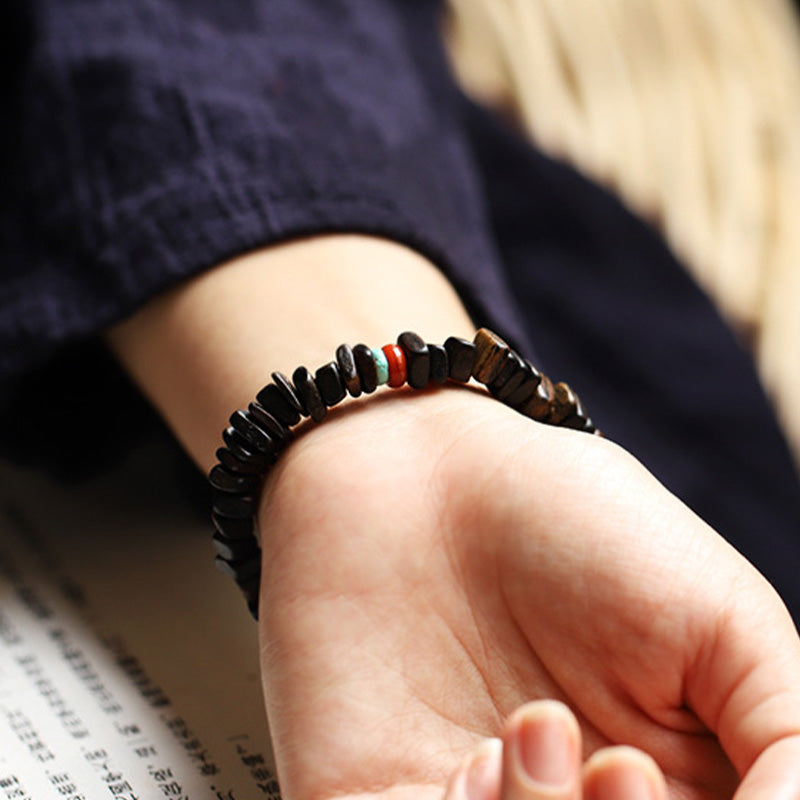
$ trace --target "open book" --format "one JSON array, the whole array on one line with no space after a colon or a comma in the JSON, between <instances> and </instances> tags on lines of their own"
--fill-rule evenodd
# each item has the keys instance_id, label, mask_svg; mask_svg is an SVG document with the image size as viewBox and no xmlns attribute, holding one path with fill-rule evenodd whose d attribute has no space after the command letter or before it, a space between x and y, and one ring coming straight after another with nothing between
<instances>
[{"instance_id":1,"label":"open book","mask_svg":"<svg viewBox=\"0 0 800 800\"><path fill-rule=\"evenodd\" d=\"M214 568L209 527L190 511L172 476L165 473L159 448L149 444L118 469L85 485L62 486L38 474L0 465L0 800L240 800L278 796L261 693L257 653L257 629L234 586Z\"/></svg>"}]
</instances>

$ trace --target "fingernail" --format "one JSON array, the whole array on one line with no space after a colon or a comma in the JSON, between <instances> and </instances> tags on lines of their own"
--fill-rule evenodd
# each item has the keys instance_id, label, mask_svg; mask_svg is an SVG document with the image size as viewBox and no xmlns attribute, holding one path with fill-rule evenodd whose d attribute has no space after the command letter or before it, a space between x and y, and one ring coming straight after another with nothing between
<instances>
[{"instance_id":1,"label":"fingernail","mask_svg":"<svg viewBox=\"0 0 800 800\"><path fill-rule=\"evenodd\" d=\"M576 767L577 739L574 725L559 706L557 711L550 704L537 704L537 708L529 713L522 713L516 733L516 755L520 766L529 779L549 788L561 788L573 779Z\"/></svg>"},{"instance_id":2,"label":"fingernail","mask_svg":"<svg viewBox=\"0 0 800 800\"><path fill-rule=\"evenodd\" d=\"M660 800L662 793L659 789L661 784L658 771L651 759L627 748L619 747L597 754L591 758L587 764L587 777L584 794L584 800Z\"/></svg>"},{"instance_id":3,"label":"fingernail","mask_svg":"<svg viewBox=\"0 0 800 800\"><path fill-rule=\"evenodd\" d=\"M465 777L464 792L467 800L491 800L497 796L499 787L502 752L502 742L498 739L488 739L480 745L469 763Z\"/></svg>"}]
</instances>

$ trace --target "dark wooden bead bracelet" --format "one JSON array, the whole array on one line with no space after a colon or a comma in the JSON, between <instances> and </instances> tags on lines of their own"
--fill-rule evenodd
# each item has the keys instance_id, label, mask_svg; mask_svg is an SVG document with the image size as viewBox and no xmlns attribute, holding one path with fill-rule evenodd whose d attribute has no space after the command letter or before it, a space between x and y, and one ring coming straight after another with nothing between
<instances>
[{"instance_id":1,"label":"dark wooden bead bracelet","mask_svg":"<svg viewBox=\"0 0 800 800\"><path fill-rule=\"evenodd\" d=\"M272 381L261 390L246 410L236 410L222 436L225 445L216 450L218 462L207 476L212 488L212 517L217 566L236 581L254 618L258 616L261 552L256 519L261 488L266 474L292 439L292 428L306 416L319 423L326 418L327 410L349 396L356 397L373 392L382 383L396 388L406 384L417 390L451 381L465 383L473 378L484 385L495 398L533 420L590 433L598 433L576 393L566 383L553 383L494 333L482 327L472 342L452 336L442 345L427 344L415 333L403 332L396 342L375 350L363 345L339 345L335 359L312 373L302 365L295 370L291 381L281 373L272 373Z\"/></svg>"}]
</instances>

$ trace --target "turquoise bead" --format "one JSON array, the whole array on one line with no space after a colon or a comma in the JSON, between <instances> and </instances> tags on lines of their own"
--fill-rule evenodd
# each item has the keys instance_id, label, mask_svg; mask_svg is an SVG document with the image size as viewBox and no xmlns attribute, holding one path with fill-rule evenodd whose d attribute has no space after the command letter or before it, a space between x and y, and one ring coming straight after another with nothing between
<instances>
[{"instance_id":1,"label":"turquoise bead","mask_svg":"<svg viewBox=\"0 0 800 800\"><path fill-rule=\"evenodd\" d=\"M372 349L373 357L374 358L377 370L377 384L382 385L388 383L389 379L389 367L387 358L381 349Z\"/></svg>"}]
</instances>

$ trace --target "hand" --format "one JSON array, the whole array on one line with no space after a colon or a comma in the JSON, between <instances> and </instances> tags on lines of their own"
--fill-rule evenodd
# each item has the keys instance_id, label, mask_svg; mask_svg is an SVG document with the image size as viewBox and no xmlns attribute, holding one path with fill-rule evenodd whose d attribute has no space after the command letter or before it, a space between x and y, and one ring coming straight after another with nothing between
<instances>
[{"instance_id":1,"label":"hand","mask_svg":"<svg viewBox=\"0 0 800 800\"><path fill-rule=\"evenodd\" d=\"M705 799L730 796L738 784L740 799L800 795L800 646L790 618L772 589L744 559L656 482L635 460L606 440L535 424L480 393L454 387L405 399L391 392L354 404L295 442L274 471L261 510L264 562L261 614L265 698L286 800L352 796L437 797L460 760L484 737L498 735L512 710L534 698L558 698L574 709L583 733L584 756L611 745L627 744L648 752L662 768L673 797Z\"/></svg>"}]
</instances>

